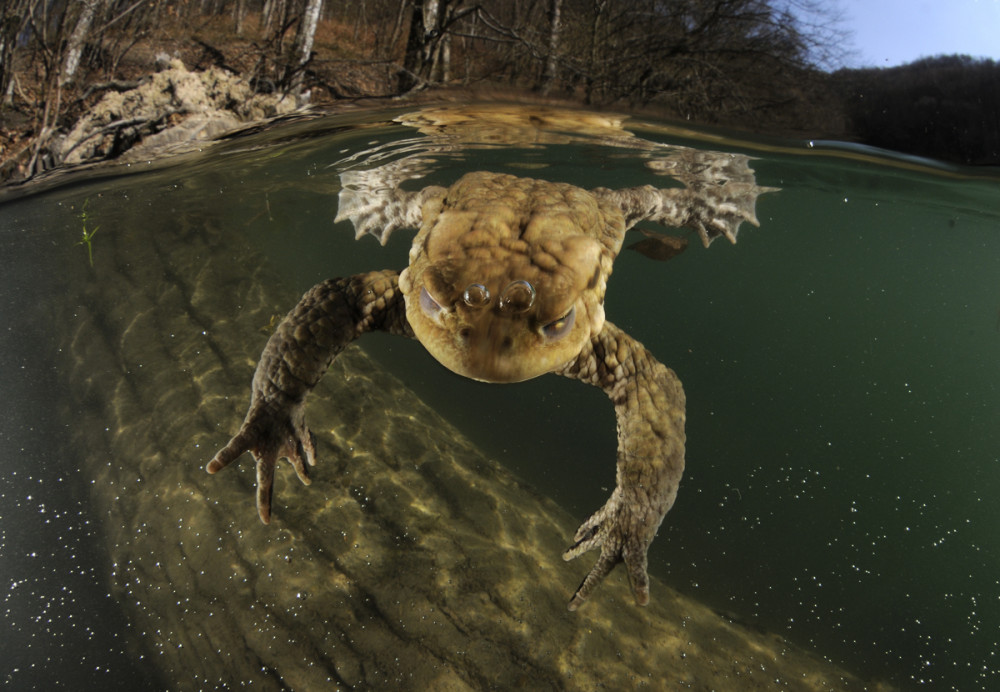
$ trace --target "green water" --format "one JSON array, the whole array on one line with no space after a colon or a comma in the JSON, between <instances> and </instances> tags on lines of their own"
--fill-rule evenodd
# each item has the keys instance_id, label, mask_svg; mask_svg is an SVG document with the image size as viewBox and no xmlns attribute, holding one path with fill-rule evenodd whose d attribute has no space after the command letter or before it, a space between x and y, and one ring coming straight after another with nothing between
<instances>
[{"instance_id":1,"label":"green water","mask_svg":"<svg viewBox=\"0 0 1000 692\"><path fill-rule=\"evenodd\" d=\"M884 679L903 689L992 689L1000 676L1000 419L1000 176L875 156L859 150L683 138L667 129L632 121L628 127L647 140L751 154L758 184L780 188L757 201L760 228L743 227L738 244L697 245L665 264L623 251L609 285L606 314L679 374L688 396L687 471L677 500L650 551L650 571L670 585L748 626L775 632L864 677ZM98 684L156 679L151 667L129 647L113 597L100 585L111 569L101 559L86 478L58 444L86 401L61 401L57 354L48 351L60 329L36 309L56 284L72 305L73 288L51 277L87 271L79 215L86 199L96 257L111 251L108 229L122 224L151 237L183 218L236 229L299 293L323 278L405 265L411 232L398 232L384 249L370 237L355 242L348 223L334 225L340 171L367 150L392 151L391 142L419 138L412 129L387 122L396 112L326 119L224 144L165 168L136 165L127 173L100 178L85 174L0 204L0 247L4 251L2 364L3 546L5 611L18 643L7 661L9 682L91 680ZM614 415L602 393L552 375L519 385L484 385L463 380L437 366L417 343L373 334L361 342L364 348L495 458L581 519L602 505L614 483ZM447 184L467 170L489 169L596 187L657 183L636 153L585 140L437 153L438 167L421 182Z\"/></svg>"}]
</instances>

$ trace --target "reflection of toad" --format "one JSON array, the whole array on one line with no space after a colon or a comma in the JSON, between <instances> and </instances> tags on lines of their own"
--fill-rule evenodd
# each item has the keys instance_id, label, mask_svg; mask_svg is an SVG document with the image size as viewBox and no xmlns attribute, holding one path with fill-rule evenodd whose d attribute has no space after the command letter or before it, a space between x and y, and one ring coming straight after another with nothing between
<instances>
[{"instance_id":1,"label":"reflection of toad","mask_svg":"<svg viewBox=\"0 0 1000 692\"><path fill-rule=\"evenodd\" d=\"M207 465L214 474L250 449L257 463L257 501L260 518L268 523L274 470L278 457L288 457L303 483L308 483L306 464L315 464L314 440L304 422L304 400L338 353L364 332L381 330L417 338L438 361L458 374L489 382L514 382L553 372L601 387L614 403L618 426L617 485L607 503L581 526L564 558L571 559L591 549L600 549L600 558L568 603L575 610L617 563L624 561L637 603L648 603L647 548L675 498L684 466L685 397L679 379L640 344L604 318L605 287L627 230L643 219L697 230L705 246L721 234L734 243L741 221L756 223L753 204L763 189L755 185L745 157L718 154L715 171L731 172L724 182L680 188L582 189L572 185L486 172L469 173L448 188L432 186L413 192L402 191L398 184L413 177L413 163L404 160L369 171L344 173L338 218L352 220L359 235L370 233L384 242L396 228L418 227L406 270L374 272L325 281L310 289L268 340L254 376L251 407L239 432Z\"/></svg>"}]
</instances>

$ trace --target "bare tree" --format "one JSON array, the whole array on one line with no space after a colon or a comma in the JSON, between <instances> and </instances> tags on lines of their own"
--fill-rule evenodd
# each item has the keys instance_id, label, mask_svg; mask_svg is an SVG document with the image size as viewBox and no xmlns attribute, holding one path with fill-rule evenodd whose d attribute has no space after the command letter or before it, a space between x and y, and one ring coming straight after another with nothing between
<instances>
[{"instance_id":1,"label":"bare tree","mask_svg":"<svg viewBox=\"0 0 1000 692\"><path fill-rule=\"evenodd\" d=\"M80 59L96 13L105 0L81 0L80 4L81 8L73 30L67 42L65 50L65 56L59 78L60 86L64 87L73 80L79 65Z\"/></svg>"},{"instance_id":2,"label":"bare tree","mask_svg":"<svg viewBox=\"0 0 1000 692\"><path fill-rule=\"evenodd\" d=\"M409 30L399 82L400 90L404 92L431 82L441 82L450 78L451 42L452 32L462 20L480 10L480 6L464 6L464 0L410 0L412 9Z\"/></svg>"},{"instance_id":3,"label":"bare tree","mask_svg":"<svg viewBox=\"0 0 1000 692\"><path fill-rule=\"evenodd\" d=\"M293 50L297 62L293 68L289 86L289 93L299 98L302 88L304 71L311 58L315 34L323 4L323 0L308 0L300 21Z\"/></svg>"},{"instance_id":4,"label":"bare tree","mask_svg":"<svg viewBox=\"0 0 1000 692\"><path fill-rule=\"evenodd\" d=\"M539 86L539 90L545 95L550 91L556 78L558 63L558 56L561 32L562 0L550 0L550 27L546 61Z\"/></svg>"},{"instance_id":5,"label":"bare tree","mask_svg":"<svg viewBox=\"0 0 1000 692\"><path fill-rule=\"evenodd\" d=\"M17 49L18 37L23 35L29 24L38 0L10 0L0 12L0 91L3 95L3 104L8 106L12 103L13 92L16 82L14 75L14 57Z\"/></svg>"},{"instance_id":6,"label":"bare tree","mask_svg":"<svg viewBox=\"0 0 1000 692\"><path fill-rule=\"evenodd\" d=\"M405 92L422 84L428 76L426 68L429 52L436 41L434 21L440 14L440 4L442 0L409 0L412 8L408 35L400 78L400 91Z\"/></svg>"},{"instance_id":7,"label":"bare tree","mask_svg":"<svg viewBox=\"0 0 1000 692\"><path fill-rule=\"evenodd\" d=\"M244 26L248 12L247 0L237 0L234 9L235 32L237 36L243 36Z\"/></svg>"}]
</instances>

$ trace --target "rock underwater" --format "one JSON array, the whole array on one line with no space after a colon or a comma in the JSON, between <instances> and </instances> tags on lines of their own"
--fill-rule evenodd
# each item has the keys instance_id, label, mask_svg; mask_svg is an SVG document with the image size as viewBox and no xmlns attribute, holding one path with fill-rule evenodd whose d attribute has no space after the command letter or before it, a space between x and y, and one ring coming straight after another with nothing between
<instances>
[{"instance_id":1,"label":"rock underwater","mask_svg":"<svg viewBox=\"0 0 1000 692\"><path fill-rule=\"evenodd\" d=\"M261 330L297 298L229 226L203 218L186 223L181 215L170 232L143 233L140 219L129 229L104 226L93 269L82 263L72 281L74 297L53 318L71 330L63 345L70 398L80 406L71 413L75 448L92 480L93 505L100 512L112 563L111 586L131 618L140 646L172 690L248 685L261 690L380 688L435 690L649 688L832 690L864 689L862 681L781 639L738 626L654 579L652 604L636 608L621 569L579 612L566 612L567 595L590 566L560 559L579 521L476 450L464 437L353 345L340 356L310 399L309 410L320 458L309 488L301 487L287 463L278 467L280 507L271 526L262 526L252 508L254 474L252 463L215 478L204 473L204 462L244 414L247 386L266 336Z\"/></svg>"}]
</instances>

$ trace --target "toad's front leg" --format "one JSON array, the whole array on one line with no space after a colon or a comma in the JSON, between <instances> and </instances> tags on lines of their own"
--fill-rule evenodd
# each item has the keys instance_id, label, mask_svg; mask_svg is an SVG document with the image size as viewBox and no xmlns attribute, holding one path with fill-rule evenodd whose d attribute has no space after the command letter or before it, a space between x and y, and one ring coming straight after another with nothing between
<instances>
[{"instance_id":1,"label":"toad's front leg","mask_svg":"<svg viewBox=\"0 0 1000 692\"><path fill-rule=\"evenodd\" d=\"M240 430L207 464L207 471L214 474L249 450L257 463L257 509L262 522L269 523L274 471L278 458L289 458L303 483L309 484L306 464L314 465L316 461L313 436L305 425L304 410L306 395L314 388L333 360L349 343L367 331L378 330L413 336L405 315L405 307L396 272L382 271L325 281L311 288L279 325L266 344L253 378L251 405Z\"/></svg>"},{"instance_id":2,"label":"toad's front leg","mask_svg":"<svg viewBox=\"0 0 1000 692\"><path fill-rule=\"evenodd\" d=\"M607 321L602 331L592 341L589 348L557 373L602 387L614 403L618 426L618 453L616 488L605 505L580 526L574 538L574 543L564 554L564 559L570 560L593 548L600 548L600 557L569 602L569 609L575 611L617 563L624 561L636 602L642 606L649 602L647 551L665 514L673 504L684 468L684 447L685 397L679 380L673 372L657 361L646 348Z\"/></svg>"}]
</instances>

